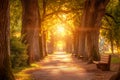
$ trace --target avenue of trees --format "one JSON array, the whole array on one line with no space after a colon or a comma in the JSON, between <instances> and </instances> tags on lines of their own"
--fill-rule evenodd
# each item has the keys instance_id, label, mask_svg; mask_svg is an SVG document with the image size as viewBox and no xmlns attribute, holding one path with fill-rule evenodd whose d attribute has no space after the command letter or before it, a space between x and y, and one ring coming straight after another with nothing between
<instances>
[{"instance_id":1,"label":"avenue of trees","mask_svg":"<svg viewBox=\"0 0 120 80\"><path fill-rule=\"evenodd\" d=\"M120 8L119 10L120 4L120 0L0 0L0 80L15 80L11 70L11 66L13 68L22 66L29 65L34 62L43 59L49 53L53 53L54 49L55 41L59 39L61 40L64 39L66 46L65 50L68 52L73 54L78 57L83 56L86 61L88 61L88 63L92 63L93 60L99 60L99 37L100 33L111 45L111 49L113 54L114 52L114 47L117 47L118 53L120 50ZM56 33L56 26L55 26L58 22L58 24L62 24L65 26L66 32L68 35L61 38L57 37L55 33Z\"/></svg>"}]
</instances>

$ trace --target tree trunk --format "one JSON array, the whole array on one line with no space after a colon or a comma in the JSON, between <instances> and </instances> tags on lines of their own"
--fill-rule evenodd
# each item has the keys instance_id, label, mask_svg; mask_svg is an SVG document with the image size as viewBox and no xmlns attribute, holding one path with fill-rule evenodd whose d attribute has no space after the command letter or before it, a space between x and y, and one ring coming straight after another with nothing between
<instances>
[{"instance_id":1,"label":"tree trunk","mask_svg":"<svg viewBox=\"0 0 120 80\"><path fill-rule=\"evenodd\" d=\"M44 27L44 23L43 23L45 19L46 11L46 2L47 4L46 0L42 0L42 4L43 12L41 13L42 15L40 17L41 21L40 24L41 28L40 26L41 30L40 33L41 31L40 42L40 56L41 54L40 58L43 59L46 55L47 57L46 44L46 36L45 32L42 28L43 25ZM43 31L43 32L42 33L42 31Z\"/></svg>"},{"instance_id":2,"label":"tree trunk","mask_svg":"<svg viewBox=\"0 0 120 80\"><path fill-rule=\"evenodd\" d=\"M44 57L47 56L46 45L46 32L43 32L42 35L43 48L43 51Z\"/></svg>"},{"instance_id":3,"label":"tree trunk","mask_svg":"<svg viewBox=\"0 0 120 80\"><path fill-rule=\"evenodd\" d=\"M114 54L114 48L113 37L112 31L113 32L111 29L110 33L111 31L110 36L111 50L112 54Z\"/></svg>"},{"instance_id":4,"label":"tree trunk","mask_svg":"<svg viewBox=\"0 0 120 80\"><path fill-rule=\"evenodd\" d=\"M77 56L78 54L78 44L79 40L78 36L79 34L77 29L74 33L73 31L74 35L73 33L74 40L73 38L74 45L72 46L74 46L74 50L73 55Z\"/></svg>"},{"instance_id":5,"label":"tree trunk","mask_svg":"<svg viewBox=\"0 0 120 80\"><path fill-rule=\"evenodd\" d=\"M29 57L28 58L28 64L33 63L31 62L37 61L39 60L41 55L40 54L41 45L40 47L41 43L42 44L41 40L42 42L41 38L42 39L40 35L39 37L40 29L41 29L40 26L41 28L40 23L41 25L40 20L40 16L39 11L38 0L21 0L22 4L23 11L22 20L22 28L23 42L27 45L27 49L28 53L27 51Z\"/></svg>"},{"instance_id":6,"label":"tree trunk","mask_svg":"<svg viewBox=\"0 0 120 80\"><path fill-rule=\"evenodd\" d=\"M9 57L10 53L10 45L9 40L10 42L9 35L10 37L9 33L10 29L9 20L9 0L0 0L0 80L15 80L11 70L10 63L10 57L9 59L10 55Z\"/></svg>"},{"instance_id":7,"label":"tree trunk","mask_svg":"<svg viewBox=\"0 0 120 80\"><path fill-rule=\"evenodd\" d=\"M113 55L114 53L114 49L113 40L111 39L110 43L111 41L111 51Z\"/></svg>"},{"instance_id":8,"label":"tree trunk","mask_svg":"<svg viewBox=\"0 0 120 80\"><path fill-rule=\"evenodd\" d=\"M78 53L77 57L83 56L84 58L88 56L86 56L85 48L86 44L85 46L85 35L86 35L85 31L80 30L79 34L78 38L79 36L79 43L78 41L79 46L78 49Z\"/></svg>"},{"instance_id":9,"label":"tree trunk","mask_svg":"<svg viewBox=\"0 0 120 80\"><path fill-rule=\"evenodd\" d=\"M109 0L85 0L85 4L83 14L81 21L80 36L80 41L79 45L80 45L79 47L81 48L80 53L84 54L82 53L86 54L85 56L90 62L94 59L96 55L98 55L99 51L98 52L99 48L98 50L99 46L98 48L99 33L100 28L101 24L101 20L104 15L105 10L107 3L108 5ZM96 57L99 58L98 56Z\"/></svg>"}]
</instances>

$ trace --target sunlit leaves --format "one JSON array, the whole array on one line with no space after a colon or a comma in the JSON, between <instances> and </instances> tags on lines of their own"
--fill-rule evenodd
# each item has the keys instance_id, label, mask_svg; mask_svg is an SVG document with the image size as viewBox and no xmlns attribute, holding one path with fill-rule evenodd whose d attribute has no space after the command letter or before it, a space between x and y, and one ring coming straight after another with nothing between
<instances>
[{"instance_id":1,"label":"sunlit leaves","mask_svg":"<svg viewBox=\"0 0 120 80\"><path fill-rule=\"evenodd\" d=\"M50 33L54 33L56 29L54 28L58 26L58 24L62 24L64 25L66 30L67 30L67 35L68 33L72 35L72 32L75 28L75 24L74 26L73 22L76 22L76 18L80 18L83 5L84 1L82 0L45 0L46 4L47 5L43 7L44 3L43 4L43 0L39 0L40 9L41 17L43 18L42 16L44 15L44 21L42 23L42 32L46 32L48 36L47 37L46 39L50 39ZM77 23L80 23L80 21L79 19ZM43 15L44 11L45 9L45 15L44 13Z\"/></svg>"},{"instance_id":2,"label":"sunlit leaves","mask_svg":"<svg viewBox=\"0 0 120 80\"><path fill-rule=\"evenodd\" d=\"M22 8L20 0L10 0L10 26L11 32L12 34L11 35L16 33L17 31L17 33L20 32L21 32L21 18L22 14L22 10L21 6Z\"/></svg>"},{"instance_id":3,"label":"sunlit leaves","mask_svg":"<svg viewBox=\"0 0 120 80\"><path fill-rule=\"evenodd\" d=\"M111 1L108 6L107 9L107 14L104 18L103 20L103 24L104 30L102 30L102 33L107 40L109 41L113 40L114 45L118 47L116 48L120 47L120 8L119 10L120 5L120 1L118 0L111 0Z\"/></svg>"}]
</instances>

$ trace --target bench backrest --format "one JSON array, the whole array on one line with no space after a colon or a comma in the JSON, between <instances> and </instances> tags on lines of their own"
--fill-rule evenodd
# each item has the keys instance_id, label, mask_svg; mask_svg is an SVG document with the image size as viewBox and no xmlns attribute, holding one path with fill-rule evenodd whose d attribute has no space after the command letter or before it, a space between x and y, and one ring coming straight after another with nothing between
<instances>
[{"instance_id":1,"label":"bench backrest","mask_svg":"<svg viewBox=\"0 0 120 80\"><path fill-rule=\"evenodd\" d=\"M111 59L111 55L105 54L104 54L100 56L100 62L105 63L111 64L110 63Z\"/></svg>"}]
</instances>

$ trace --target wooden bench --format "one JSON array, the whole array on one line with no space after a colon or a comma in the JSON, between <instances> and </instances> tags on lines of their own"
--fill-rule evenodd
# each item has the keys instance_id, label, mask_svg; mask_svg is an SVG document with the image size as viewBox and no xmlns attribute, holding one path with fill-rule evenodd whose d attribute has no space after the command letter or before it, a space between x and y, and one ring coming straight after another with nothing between
<instances>
[{"instance_id":1,"label":"wooden bench","mask_svg":"<svg viewBox=\"0 0 120 80\"><path fill-rule=\"evenodd\" d=\"M100 69L104 71L109 71L110 69L111 59L111 55L106 54L102 54L101 56L100 54L100 61L93 61L93 63L95 63L98 69Z\"/></svg>"}]
</instances>

